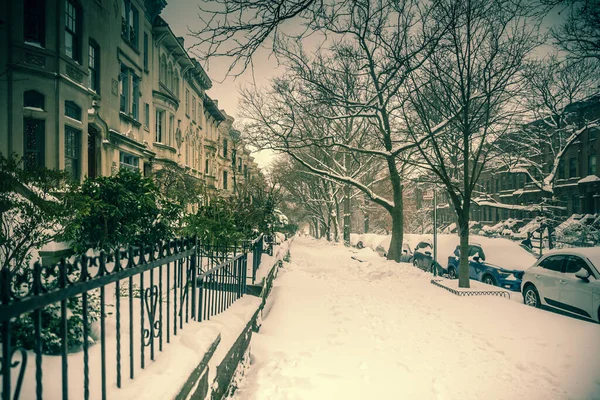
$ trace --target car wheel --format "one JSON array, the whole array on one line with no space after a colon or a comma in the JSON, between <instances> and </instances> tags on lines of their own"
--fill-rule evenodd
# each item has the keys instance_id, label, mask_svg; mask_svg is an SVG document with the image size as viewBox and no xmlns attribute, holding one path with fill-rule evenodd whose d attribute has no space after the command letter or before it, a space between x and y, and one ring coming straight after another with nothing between
<instances>
[{"instance_id":1,"label":"car wheel","mask_svg":"<svg viewBox=\"0 0 600 400\"><path fill-rule=\"evenodd\" d=\"M485 275L482 280L483 283L494 286L498 286L497 285L495 278L491 275Z\"/></svg>"},{"instance_id":2,"label":"car wheel","mask_svg":"<svg viewBox=\"0 0 600 400\"><path fill-rule=\"evenodd\" d=\"M540 303L540 298L535 286L531 285L528 285L523 293L524 304L530 306L537 308L540 308L541 304Z\"/></svg>"},{"instance_id":3,"label":"car wheel","mask_svg":"<svg viewBox=\"0 0 600 400\"><path fill-rule=\"evenodd\" d=\"M449 269L448 267L448 278L451 279L456 279L456 270L454 268L450 267Z\"/></svg>"}]
</instances>

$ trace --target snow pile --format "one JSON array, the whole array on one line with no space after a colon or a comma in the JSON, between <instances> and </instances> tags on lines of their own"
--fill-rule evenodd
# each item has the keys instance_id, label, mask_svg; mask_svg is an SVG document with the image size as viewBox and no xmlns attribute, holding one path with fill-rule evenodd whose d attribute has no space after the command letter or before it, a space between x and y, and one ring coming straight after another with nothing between
<instances>
[{"instance_id":1,"label":"snow pile","mask_svg":"<svg viewBox=\"0 0 600 400\"><path fill-rule=\"evenodd\" d=\"M236 400L281 399L533 399L599 398L600 394L600 326L527 306L504 298L483 296L465 297L457 296L430 283L431 276L408 264L386 261L368 249L358 250L299 237L292 248L291 261L280 273L272 292L273 305L264 319L260 332L254 335L251 344L251 364L234 396Z\"/></svg>"}]
</instances>

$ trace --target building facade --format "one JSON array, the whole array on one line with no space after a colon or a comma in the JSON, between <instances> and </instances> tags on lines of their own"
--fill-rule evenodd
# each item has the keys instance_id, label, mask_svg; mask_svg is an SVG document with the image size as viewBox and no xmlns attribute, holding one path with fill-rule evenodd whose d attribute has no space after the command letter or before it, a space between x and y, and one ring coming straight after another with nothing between
<instances>
[{"instance_id":1,"label":"building facade","mask_svg":"<svg viewBox=\"0 0 600 400\"><path fill-rule=\"evenodd\" d=\"M232 128L233 121L206 92L213 84L199 63L186 52L183 38L175 36L168 24L160 15L166 4L164 0L10 0L0 4L0 102L0 153L6 154L16 153L25 157L25 166L40 166L67 171L75 180L110 174L121 168L136 169L147 175L168 165L177 167L203 182L210 191L224 190L233 191L230 175L234 166L249 175L257 173L257 165L239 139L240 149L232 159L232 136L240 134Z\"/></svg>"},{"instance_id":2,"label":"building facade","mask_svg":"<svg viewBox=\"0 0 600 400\"><path fill-rule=\"evenodd\" d=\"M545 212L550 212L559 220L565 220L573 215L600 215L600 169L597 164L597 159L600 154L600 130L594 122L591 127L584 129L577 139L564 150L554 177L552 193L546 193L533 183L526 172L510 172L505 168L489 168L482 173L477 183L471 207L471 221L478 222L482 225L492 225L510 218L520 220L524 223ZM597 121L600 117L600 97L596 96L583 101L571 104L565 112L581 122L583 126L591 121ZM438 221L442 227L451 225L455 228L456 216L449 198L445 192L438 191ZM550 149L542 149L537 159L533 160L536 164L543 166L543 173L550 174L555 155ZM431 206L431 200L423 200L423 192L431 192L426 184L423 190L415 190L418 208ZM512 151L508 147L502 149L506 152ZM539 120L530 124L540 124Z\"/></svg>"}]
</instances>

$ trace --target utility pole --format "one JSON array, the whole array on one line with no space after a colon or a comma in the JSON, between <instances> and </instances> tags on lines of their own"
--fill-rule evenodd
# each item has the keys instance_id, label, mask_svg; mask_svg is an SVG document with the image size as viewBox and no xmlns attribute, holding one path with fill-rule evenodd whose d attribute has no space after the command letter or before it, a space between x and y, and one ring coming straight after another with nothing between
<instances>
[{"instance_id":1,"label":"utility pole","mask_svg":"<svg viewBox=\"0 0 600 400\"><path fill-rule=\"evenodd\" d=\"M433 191L433 248L433 273L434 277L437 276L437 270L436 266L437 262L437 197L436 186L434 186Z\"/></svg>"}]
</instances>

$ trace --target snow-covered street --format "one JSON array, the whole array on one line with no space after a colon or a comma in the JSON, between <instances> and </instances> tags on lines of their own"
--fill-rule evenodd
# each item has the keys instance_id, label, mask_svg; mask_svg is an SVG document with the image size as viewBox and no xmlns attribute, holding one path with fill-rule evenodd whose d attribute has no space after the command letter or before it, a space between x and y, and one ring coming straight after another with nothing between
<instances>
[{"instance_id":1,"label":"snow-covered street","mask_svg":"<svg viewBox=\"0 0 600 400\"><path fill-rule=\"evenodd\" d=\"M263 325L251 342L250 366L245 370L234 397L239 400L262 399L538 399L600 399L600 325L524 306L518 302L496 297L459 297L429 283L432 276L410 265L386 261L370 249L358 250L298 236L291 245L291 263L284 263L263 314Z\"/></svg>"}]
</instances>

